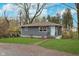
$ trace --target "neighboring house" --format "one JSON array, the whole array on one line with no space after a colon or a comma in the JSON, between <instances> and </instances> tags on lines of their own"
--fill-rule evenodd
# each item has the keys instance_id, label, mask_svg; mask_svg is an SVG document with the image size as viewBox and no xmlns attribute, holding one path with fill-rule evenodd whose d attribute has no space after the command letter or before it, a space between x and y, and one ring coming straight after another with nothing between
<instances>
[{"instance_id":1,"label":"neighboring house","mask_svg":"<svg viewBox=\"0 0 79 59\"><path fill-rule=\"evenodd\" d=\"M47 38L51 37L55 38L62 35L62 26L59 24L52 23L48 22L38 22L40 23L35 23L24 25L21 26L21 37L34 37Z\"/></svg>"}]
</instances>

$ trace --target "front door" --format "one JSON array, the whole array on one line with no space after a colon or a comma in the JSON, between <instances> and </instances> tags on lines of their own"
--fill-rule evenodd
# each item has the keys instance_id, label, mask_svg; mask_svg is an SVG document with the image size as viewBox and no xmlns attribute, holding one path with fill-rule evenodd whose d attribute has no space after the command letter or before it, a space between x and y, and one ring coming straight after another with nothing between
<instances>
[{"instance_id":1,"label":"front door","mask_svg":"<svg viewBox=\"0 0 79 59\"><path fill-rule=\"evenodd\" d=\"M50 30L51 37L52 35L54 38L55 34L55 27L51 27Z\"/></svg>"}]
</instances>

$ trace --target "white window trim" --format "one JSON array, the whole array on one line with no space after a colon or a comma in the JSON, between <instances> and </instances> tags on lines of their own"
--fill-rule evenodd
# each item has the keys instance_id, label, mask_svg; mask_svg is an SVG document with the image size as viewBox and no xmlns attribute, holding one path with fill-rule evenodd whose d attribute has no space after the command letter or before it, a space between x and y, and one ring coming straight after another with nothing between
<instances>
[{"instance_id":1,"label":"white window trim","mask_svg":"<svg viewBox=\"0 0 79 59\"><path fill-rule=\"evenodd\" d=\"M42 27L38 27L40 32L48 32L47 31L47 27L45 27L45 31L44 30L40 31L40 28Z\"/></svg>"}]
</instances>

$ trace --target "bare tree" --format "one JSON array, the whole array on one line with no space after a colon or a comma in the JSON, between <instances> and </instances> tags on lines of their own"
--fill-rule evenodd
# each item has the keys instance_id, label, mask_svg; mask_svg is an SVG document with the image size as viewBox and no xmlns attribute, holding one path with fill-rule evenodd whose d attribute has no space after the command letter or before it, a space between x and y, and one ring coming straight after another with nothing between
<instances>
[{"instance_id":1,"label":"bare tree","mask_svg":"<svg viewBox=\"0 0 79 59\"><path fill-rule=\"evenodd\" d=\"M4 17L5 18L0 19L0 36L3 36L8 34L9 24L9 22L6 15L6 11L3 11Z\"/></svg>"},{"instance_id":2,"label":"bare tree","mask_svg":"<svg viewBox=\"0 0 79 59\"><path fill-rule=\"evenodd\" d=\"M21 4L17 4L20 8L24 10L23 12L25 13L25 19L26 23L32 23L36 17L38 17L42 12L46 4L43 4L37 3L36 6L35 10L36 8L35 14L31 17L30 18L30 13L29 12L31 7L32 7L34 6L30 3L19 3Z\"/></svg>"},{"instance_id":3,"label":"bare tree","mask_svg":"<svg viewBox=\"0 0 79 59\"><path fill-rule=\"evenodd\" d=\"M6 13L6 11L5 9L3 13L4 15L4 20L5 20L7 24L7 28L9 28L9 22L8 17Z\"/></svg>"},{"instance_id":4,"label":"bare tree","mask_svg":"<svg viewBox=\"0 0 79 59\"><path fill-rule=\"evenodd\" d=\"M18 15L20 20L19 22L21 26L22 24L22 13L20 9Z\"/></svg>"}]
</instances>

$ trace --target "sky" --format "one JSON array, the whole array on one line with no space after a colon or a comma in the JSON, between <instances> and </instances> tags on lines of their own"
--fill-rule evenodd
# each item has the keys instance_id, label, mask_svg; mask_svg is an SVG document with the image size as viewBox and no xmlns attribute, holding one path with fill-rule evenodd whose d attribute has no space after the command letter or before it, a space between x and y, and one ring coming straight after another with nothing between
<instances>
[{"instance_id":1,"label":"sky","mask_svg":"<svg viewBox=\"0 0 79 59\"><path fill-rule=\"evenodd\" d=\"M49 4L48 5L43 11L41 15L42 16L46 16L47 18L47 15L54 16L58 13L62 16L62 15L66 8L67 8L71 9L71 11L73 19L74 27L77 27L77 13L76 15L77 12L73 9L74 8L75 8L75 4L73 3L66 3L66 5L65 5L61 3L59 3L51 4L53 3ZM18 7L17 6L13 4L10 4L6 3L8 4L4 3L0 3L0 16L3 16L3 11L6 10L7 11L6 15L7 13L8 17L17 17L18 11ZM32 15L34 14L34 10L32 8L30 11L31 16ZM72 7L74 7L72 8L70 8ZM68 6L67 7L67 5L68 5ZM69 6L70 6L70 7L69 7Z\"/></svg>"},{"instance_id":2,"label":"sky","mask_svg":"<svg viewBox=\"0 0 79 59\"><path fill-rule=\"evenodd\" d=\"M48 15L50 15L50 16L54 16L58 13L62 16L63 12L65 11L66 8L69 8L71 10L71 13L73 18L73 24L74 24L74 27L77 27L77 13L76 10L72 9L77 7L75 7L75 4L74 3L66 3L66 5L62 4L62 3L54 4L54 5L49 6L47 9L48 12L47 13L48 13ZM71 8L72 6L73 8ZM66 6L67 5L67 6Z\"/></svg>"}]
</instances>

